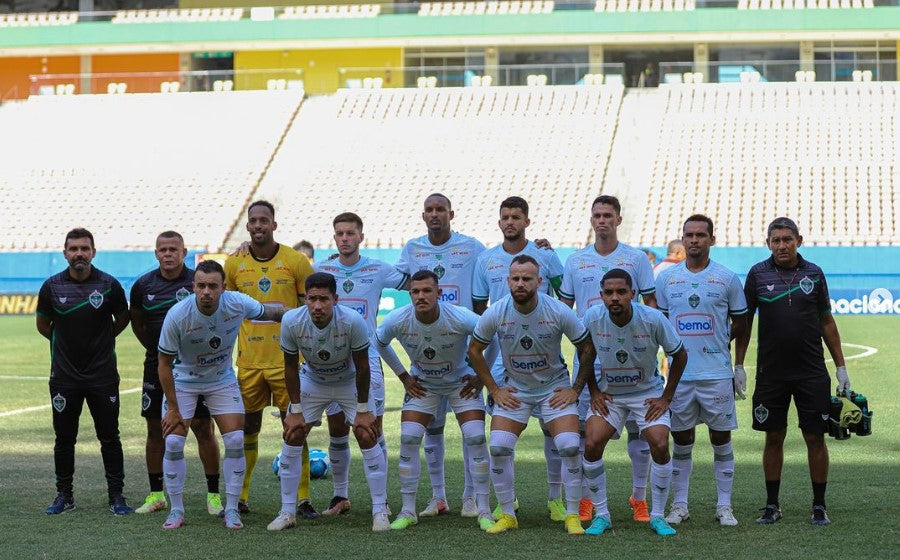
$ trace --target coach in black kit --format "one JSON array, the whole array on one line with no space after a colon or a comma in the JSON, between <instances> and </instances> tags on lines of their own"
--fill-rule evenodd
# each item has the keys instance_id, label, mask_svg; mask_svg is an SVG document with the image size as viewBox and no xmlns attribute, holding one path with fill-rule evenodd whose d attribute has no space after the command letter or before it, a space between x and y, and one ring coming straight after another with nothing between
<instances>
[{"instance_id":1,"label":"coach in black kit","mask_svg":"<svg viewBox=\"0 0 900 560\"><path fill-rule=\"evenodd\" d=\"M75 508L73 496L74 451L83 403L87 401L100 445L108 487L110 510L117 515L132 513L122 494L124 483L123 453L118 428L119 406L119 380L115 352L115 337L128 326L129 316L124 290L116 279L92 266L91 262L96 253L92 233L79 227L70 231L66 236L63 253L68 263L68 269L52 276L43 283L38 298L36 322L38 331L51 342L51 368L49 385L56 441L54 451L57 497L44 513L57 515Z\"/></svg>"},{"instance_id":2,"label":"coach in black kit","mask_svg":"<svg viewBox=\"0 0 900 560\"><path fill-rule=\"evenodd\" d=\"M807 447L813 494L812 524L825 525L830 523L824 507L829 461L824 436L828 426L831 384L824 360L822 342L827 346L837 368L837 392L847 392L850 388L838 330L832 315L826 278L821 268L803 258L797 251L803 242L796 224L788 218L777 218L768 227L766 243L771 252L771 257L753 266L748 273L744 287L750 316L759 310L756 385L753 397L753 428L766 433L763 463L768 501L757 523L773 524L783 516L778 502L783 460L783 445L787 429L788 408L792 397L796 406L800 428ZM736 368L742 368L750 339L750 328L736 340Z\"/></svg>"}]
</instances>

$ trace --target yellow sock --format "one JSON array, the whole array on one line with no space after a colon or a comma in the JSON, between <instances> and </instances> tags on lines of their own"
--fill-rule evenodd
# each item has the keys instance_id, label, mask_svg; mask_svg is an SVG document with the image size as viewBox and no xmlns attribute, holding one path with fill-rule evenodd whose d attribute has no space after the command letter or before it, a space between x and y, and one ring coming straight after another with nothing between
<instances>
[{"instance_id":1,"label":"yellow sock","mask_svg":"<svg viewBox=\"0 0 900 560\"><path fill-rule=\"evenodd\" d=\"M310 500L310 473L309 450L309 445L304 445L302 453L302 468L300 481L298 489L298 503Z\"/></svg>"},{"instance_id":2,"label":"yellow sock","mask_svg":"<svg viewBox=\"0 0 900 560\"><path fill-rule=\"evenodd\" d=\"M259 433L253 434L245 434L244 439L244 449L246 461L246 469L242 488L240 496L240 500L245 502L249 501L249 491L253 473L258 457L258 443Z\"/></svg>"}]
</instances>

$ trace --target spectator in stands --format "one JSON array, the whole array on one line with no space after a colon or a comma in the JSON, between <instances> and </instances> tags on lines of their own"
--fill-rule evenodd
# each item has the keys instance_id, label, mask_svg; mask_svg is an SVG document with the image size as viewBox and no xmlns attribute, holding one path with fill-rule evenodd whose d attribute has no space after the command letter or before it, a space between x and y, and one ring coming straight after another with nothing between
<instances>
[{"instance_id":1,"label":"spectator in stands","mask_svg":"<svg viewBox=\"0 0 900 560\"><path fill-rule=\"evenodd\" d=\"M657 87L659 82L652 63L647 63L644 69L639 76L638 81L638 87Z\"/></svg>"},{"instance_id":2,"label":"spectator in stands","mask_svg":"<svg viewBox=\"0 0 900 560\"><path fill-rule=\"evenodd\" d=\"M307 257L310 263L310 264L314 263L314 247L309 241L305 240L301 240L293 246L294 250L299 252Z\"/></svg>"},{"instance_id":3,"label":"spectator in stands","mask_svg":"<svg viewBox=\"0 0 900 560\"><path fill-rule=\"evenodd\" d=\"M645 253L649 260L652 268L658 264L659 260L657 254L653 251L647 248L641 248L640 250Z\"/></svg>"},{"instance_id":4,"label":"spectator in stands","mask_svg":"<svg viewBox=\"0 0 900 560\"><path fill-rule=\"evenodd\" d=\"M49 384L55 440L54 455L57 495L53 503L44 510L47 515L61 514L74 509L73 484L75 465L75 446L83 403L87 401L99 442L108 487L109 509L118 516L134 512L122 495L124 484L124 463L118 425L120 404L119 383L115 351L115 338L127 327L129 320L128 306L124 290L114 277L93 267L91 263L96 253L92 234L87 229L75 228L66 235L63 254L68 263L67 269L48 278L41 287L38 298L36 324L38 332L51 342L50 380Z\"/></svg>"},{"instance_id":5,"label":"spectator in stands","mask_svg":"<svg viewBox=\"0 0 900 560\"><path fill-rule=\"evenodd\" d=\"M667 244L667 257L655 265L653 270L654 278L658 277L662 271L678 264L685 260L686 256L685 248L681 240L676 239L671 241Z\"/></svg>"}]
</instances>

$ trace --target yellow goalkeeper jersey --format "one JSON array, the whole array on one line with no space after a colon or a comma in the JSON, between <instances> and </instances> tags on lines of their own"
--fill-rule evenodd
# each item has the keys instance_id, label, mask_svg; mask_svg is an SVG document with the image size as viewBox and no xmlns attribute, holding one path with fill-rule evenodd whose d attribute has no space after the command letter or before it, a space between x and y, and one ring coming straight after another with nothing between
<instances>
[{"instance_id":1,"label":"yellow goalkeeper jersey","mask_svg":"<svg viewBox=\"0 0 900 560\"><path fill-rule=\"evenodd\" d=\"M313 271L307 257L282 244L278 244L278 249L273 257L267 260L260 260L250 254L242 256L231 256L225 261L226 289L239 291L263 303L282 303L288 309L298 307L302 302L305 280ZM274 368L283 368L283 354L280 348L280 323L268 321L244 320L240 328L237 364L239 368L261 369Z\"/></svg>"}]
</instances>

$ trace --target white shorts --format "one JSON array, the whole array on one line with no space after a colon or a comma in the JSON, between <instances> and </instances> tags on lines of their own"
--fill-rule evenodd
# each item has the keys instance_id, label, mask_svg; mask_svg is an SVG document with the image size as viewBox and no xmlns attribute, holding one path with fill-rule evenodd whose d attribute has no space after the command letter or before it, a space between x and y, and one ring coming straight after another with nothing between
<instances>
[{"instance_id":1,"label":"white shorts","mask_svg":"<svg viewBox=\"0 0 900 560\"><path fill-rule=\"evenodd\" d=\"M648 408L644 401L649 398L653 398L662 396L662 390L623 395L613 395L613 401L606 401L608 412L607 416L599 414L589 409L588 420L595 416L603 418L609 424L617 430L617 436L621 436L622 428L626 426L626 422L632 421L636 424L637 432L642 433L646 428L659 425L670 427L669 412L664 413L661 417L654 421L648 423L645 419Z\"/></svg>"},{"instance_id":2,"label":"white shorts","mask_svg":"<svg viewBox=\"0 0 900 560\"><path fill-rule=\"evenodd\" d=\"M485 407L482 393L470 398L463 398L458 395L464 384L460 384L442 389L434 389L426 388L426 395L422 398L415 398L405 395L402 410L418 412L431 415L437 417L438 412L443 412L442 417L446 416L447 406L456 414L472 410L478 410L484 412Z\"/></svg>"},{"instance_id":3,"label":"white shorts","mask_svg":"<svg viewBox=\"0 0 900 560\"><path fill-rule=\"evenodd\" d=\"M238 383L236 382L216 389L211 389L203 387L188 387L176 385L175 390L179 411L183 419L193 419L196 409L198 396L203 396L211 416L226 414L244 414L245 410ZM162 406L162 413L164 416L168 409L166 400L164 395Z\"/></svg>"},{"instance_id":4,"label":"white shorts","mask_svg":"<svg viewBox=\"0 0 900 560\"><path fill-rule=\"evenodd\" d=\"M569 415L577 416L577 405L573 403L560 409L553 408L549 403L554 393L552 387L550 392L533 395L523 392L514 393L520 402L519 408L508 410L495 404L492 415L496 417L507 418L527 426L529 417L534 416L547 424L558 418ZM565 384L558 386L568 386L567 379Z\"/></svg>"},{"instance_id":5,"label":"white shorts","mask_svg":"<svg viewBox=\"0 0 900 560\"><path fill-rule=\"evenodd\" d=\"M590 409L590 394L589 390L586 386L582 391L577 404L578 406L578 414L581 425L584 426L587 420L591 416ZM629 415L625 423L626 431L630 433L639 433L639 430L636 419L634 415ZM618 433L614 439L618 439Z\"/></svg>"},{"instance_id":6,"label":"white shorts","mask_svg":"<svg viewBox=\"0 0 900 560\"><path fill-rule=\"evenodd\" d=\"M705 423L710 429L718 431L732 431L738 428L734 397L733 380L729 378L716 380L680 382L670 407L672 430L677 432L689 430L701 423Z\"/></svg>"},{"instance_id":7,"label":"white shorts","mask_svg":"<svg viewBox=\"0 0 900 560\"><path fill-rule=\"evenodd\" d=\"M312 425L317 425L321 423L321 418L327 407L333 404L337 406L339 411L344 413L347 423L352 424L355 420L357 405L357 393L355 383L352 379L349 383L325 384L318 383L306 377L301 377L301 405L305 423ZM371 411L375 410L375 399L373 391L369 391L368 406Z\"/></svg>"},{"instance_id":8,"label":"white shorts","mask_svg":"<svg viewBox=\"0 0 900 560\"><path fill-rule=\"evenodd\" d=\"M379 356L375 356L369 355L369 362L371 375L370 384L370 397L374 394L374 407L371 409L377 417L383 416L385 412L385 403L386 397L384 379L381 360ZM332 416L340 413L342 409L335 403L333 403L326 408L325 415Z\"/></svg>"}]
</instances>

